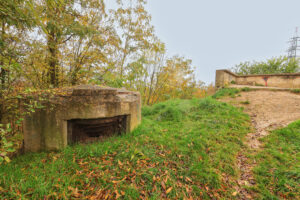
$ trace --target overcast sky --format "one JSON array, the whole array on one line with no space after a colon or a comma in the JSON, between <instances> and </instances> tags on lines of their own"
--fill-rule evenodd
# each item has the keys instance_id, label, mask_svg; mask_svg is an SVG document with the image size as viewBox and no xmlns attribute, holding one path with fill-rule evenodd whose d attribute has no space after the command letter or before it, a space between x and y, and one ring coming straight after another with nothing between
<instances>
[{"instance_id":1,"label":"overcast sky","mask_svg":"<svg viewBox=\"0 0 300 200\"><path fill-rule=\"evenodd\" d=\"M193 60L193 64L196 68L196 75L198 79L208 83L214 82L216 69L230 68L239 63L245 61L257 60L259 61L276 56L285 55L288 47L287 41L294 35L296 26L300 26L300 0L148 0L147 8L152 17L153 24L155 27L156 33L161 40L166 43L169 56L176 55L182 55Z\"/></svg>"}]
</instances>

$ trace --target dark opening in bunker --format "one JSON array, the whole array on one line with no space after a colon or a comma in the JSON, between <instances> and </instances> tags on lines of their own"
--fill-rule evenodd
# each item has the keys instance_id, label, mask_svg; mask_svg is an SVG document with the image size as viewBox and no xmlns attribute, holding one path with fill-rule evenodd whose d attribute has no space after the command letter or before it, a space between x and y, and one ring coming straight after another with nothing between
<instances>
[{"instance_id":1,"label":"dark opening in bunker","mask_svg":"<svg viewBox=\"0 0 300 200\"><path fill-rule=\"evenodd\" d=\"M88 143L101 140L108 137L115 135L120 135L120 134L129 132L129 116L127 115L123 115L121 116L117 116L108 118L92 119L77 119L69 120L68 123L68 144L81 143Z\"/></svg>"}]
</instances>

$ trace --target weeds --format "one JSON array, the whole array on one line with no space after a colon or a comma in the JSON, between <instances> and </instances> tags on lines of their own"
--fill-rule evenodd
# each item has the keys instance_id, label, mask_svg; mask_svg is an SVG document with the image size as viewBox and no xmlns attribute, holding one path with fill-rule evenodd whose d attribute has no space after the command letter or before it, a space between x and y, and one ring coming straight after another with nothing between
<instances>
[{"instance_id":1,"label":"weeds","mask_svg":"<svg viewBox=\"0 0 300 200\"><path fill-rule=\"evenodd\" d=\"M291 92L293 93L300 94L300 89L292 89Z\"/></svg>"},{"instance_id":2,"label":"weeds","mask_svg":"<svg viewBox=\"0 0 300 200\"><path fill-rule=\"evenodd\" d=\"M255 87L256 86L264 87L266 85L255 83Z\"/></svg>"},{"instance_id":3,"label":"weeds","mask_svg":"<svg viewBox=\"0 0 300 200\"><path fill-rule=\"evenodd\" d=\"M247 100L245 101L240 102L241 104L248 105L250 104L250 101Z\"/></svg>"},{"instance_id":4,"label":"weeds","mask_svg":"<svg viewBox=\"0 0 300 200\"><path fill-rule=\"evenodd\" d=\"M248 92L254 90L248 87L245 87L241 89L241 91L246 92Z\"/></svg>"}]
</instances>

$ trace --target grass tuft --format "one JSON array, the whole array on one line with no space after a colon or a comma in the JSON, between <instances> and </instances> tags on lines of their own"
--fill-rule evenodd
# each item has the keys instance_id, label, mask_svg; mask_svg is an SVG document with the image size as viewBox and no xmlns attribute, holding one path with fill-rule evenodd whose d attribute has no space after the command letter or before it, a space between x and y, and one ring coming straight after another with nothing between
<instances>
[{"instance_id":1,"label":"grass tuft","mask_svg":"<svg viewBox=\"0 0 300 200\"><path fill-rule=\"evenodd\" d=\"M248 105L250 104L250 101L247 100L245 101L240 102L241 104Z\"/></svg>"},{"instance_id":2,"label":"grass tuft","mask_svg":"<svg viewBox=\"0 0 300 200\"><path fill-rule=\"evenodd\" d=\"M241 89L241 91L246 92L253 91L254 89L247 87L245 87Z\"/></svg>"},{"instance_id":3,"label":"grass tuft","mask_svg":"<svg viewBox=\"0 0 300 200\"><path fill-rule=\"evenodd\" d=\"M224 88L219 90L218 90L212 97L216 99L220 99L221 97L230 96L233 98L236 97L234 96L240 92L240 90L236 88Z\"/></svg>"},{"instance_id":4,"label":"grass tuft","mask_svg":"<svg viewBox=\"0 0 300 200\"><path fill-rule=\"evenodd\" d=\"M291 92L293 93L300 94L300 89L292 89Z\"/></svg>"}]
</instances>

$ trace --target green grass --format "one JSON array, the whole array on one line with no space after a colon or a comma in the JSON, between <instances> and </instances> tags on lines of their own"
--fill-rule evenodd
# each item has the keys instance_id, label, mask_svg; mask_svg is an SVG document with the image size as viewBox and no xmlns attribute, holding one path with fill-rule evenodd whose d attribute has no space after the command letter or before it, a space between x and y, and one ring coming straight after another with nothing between
<instances>
[{"instance_id":1,"label":"green grass","mask_svg":"<svg viewBox=\"0 0 300 200\"><path fill-rule=\"evenodd\" d=\"M225 88L218 90L212 97L215 99L219 99L226 96L231 96L229 97L235 98L236 96L240 91L239 89L235 88Z\"/></svg>"},{"instance_id":2,"label":"green grass","mask_svg":"<svg viewBox=\"0 0 300 200\"><path fill-rule=\"evenodd\" d=\"M245 101L241 101L240 103L245 105L249 105L250 103L251 102L247 100Z\"/></svg>"},{"instance_id":3,"label":"green grass","mask_svg":"<svg viewBox=\"0 0 300 200\"><path fill-rule=\"evenodd\" d=\"M158 199L167 198L171 199L196 198L209 199L216 198L231 199L237 173L236 156L241 149L244 136L250 131L249 117L240 110L224 103L218 102L212 98L185 100L174 100L143 108L143 122L136 130L129 134L109 138L105 142L88 145L78 145L68 147L60 152L27 154L14 159L11 163L0 166L0 195L1 199L104 199L106 195L111 198L121 197L123 199Z\"/></svg>"},{"instance_id":4,"label":"green grass","mask_svg":"<svg viewBox=\"0 0 300 200\"><path fill-rule=\"evenodd\" d=\"M300 89L292 89L291 92L293 93L300 94Z\"/></svg>"},{"instance_id":5,"label":"green grass","mask_svg":"<svg viewBox=\"0 0 300 200\"><path fill-rule=\"evenodd\" d=\"M241 89L241 91L246 92L252 91L251 90L251 88L247 87L245 87Z\"/></svg>"},{"instance_id":6,"label":"green grass","mask_svg":"<svg viewBox=\"0 0 300 200\"><path fill-rule=\"evenodd\" d=\"M255 86L261 86L262 87L266 85L255 83Z\"/></svg>"},{"instance_id":7,"label":"green grass","mask_svg":"<svg viewBox=\"0 0 300 200\"><path fill-rule=\"evenodd\" d=\"M212 98L217 99L221 99L222 97L231 96L229 97L234 98L238 96L242 96L238 93L243 92L248 92L257 90L252 88L246 87L244 87L240 89L236 88L223 88L217 91L212 97Z\"/></svg>"},{"instance_id":8,"label":"green grass","mask_svg":"<svg viewBox=\"0 0 300 200\"><path fill-rule=\"evenodd\" d=\"M287 127L279 130L273 131L270 135L266 137L262 140L265 145L263 151L257 154L255 158L258 164L254 171L257 182L257 190L260 195L260 199L300 199L300 121L291 124Z\"/></svg>"}]
</instances>

